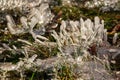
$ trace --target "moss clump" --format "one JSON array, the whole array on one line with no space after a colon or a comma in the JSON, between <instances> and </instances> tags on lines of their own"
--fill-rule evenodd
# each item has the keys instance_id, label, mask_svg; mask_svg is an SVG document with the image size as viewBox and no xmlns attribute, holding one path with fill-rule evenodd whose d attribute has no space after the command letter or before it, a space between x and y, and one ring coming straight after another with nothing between
<instances>
[{"instance_id":1,"label":"moss clump","mask_svg":"<svg viewBox=\"0 0 120 80\"><path fill-rule=\"evenodd\" d=\"M101 20L102 18L105 22L105 26L108 30L109 32L111 30L113 26L114 26L118 23L120 22L120 13L119 15L120 11L115 11L117 12L113 11L105 12L101 12L99 8L95 8L89 9L83 7L71 6L56 6L52 8L52 9L55 14L55 15L61 11L62 11L62 14L60 18L62 18L64 20L79 20L80 17L83 17L84 19L91 18L89 19L93 20L95 16L99 16Z\"/></svg>"},{"instance_id":2,"label":"moss clump","mask_svg":"<svg viewBox=\"0 0 120 80\"><path fill-rule=\"evenodd\" d=\"M80 75L74 72L76 71L74 71L76 67L76 66L77 65L73 64L72 65L68 63L65 63L60 66L62 67L57 70L58 71L56 75L57 75L57 79L60 80L76 80L79 76Z\"/></svg>"},{"instance_id":3,"label":"moss clump","mask_svg":"<svg viewBox=\"0 0 120 80\"><path fill-rule=\"evenodd\" d=\"M60 17L64 20L71 19L69 20L74 20L79 19L80 15L81 16L80 12L81 13L79 9L80 8L78 8L74 6L75 7L65 6L55 6L57 7L53 7L53 9L52 9L55 14L60 13L58 12L62 11L62 16Z\"/></svg>"}]
</instances>

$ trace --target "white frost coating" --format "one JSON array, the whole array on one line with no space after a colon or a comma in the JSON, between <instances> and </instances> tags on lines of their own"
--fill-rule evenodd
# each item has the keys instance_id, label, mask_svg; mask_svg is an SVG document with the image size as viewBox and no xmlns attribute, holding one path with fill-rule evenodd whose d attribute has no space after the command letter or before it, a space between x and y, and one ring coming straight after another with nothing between
<instances>
[{"instance_id":1,"label":"white frost coating","mask_svg":"<svg viewBox=\"0 0 120 80\"><path fill-rule=\"evenodd\" d=\"M43 2L51 3L50 2L50 0L0 0L0 10L5 11L3 10L8 10L15 9L16 8L21 10L23 8L27 8L30 7L28 8L33 7L37 6Z\"/></svg>"},{"instance_id":2,"label":"white frost coating","mask_svg":"<svg viewBox=\"0 0 120 80\"><path fill-rule=\"evenodd\" d=\"M49 7L48 3L45 3L43 2L39 4L42 4L37 7L35 7L31 8L30 13L27 17L22 16L21 18L20 16L20 19L21 25L16 24L12 17L13 16L7 15L6 14L7 23L7 27L9 31L12 35L24 34L25 33L30 33L36 42L40 42L38 43L43 44L43 41L40 40L42 40L47 41L48 39L42 36L41 35L45 33L45 25L47 25L52 19L54 15L52 14L49 8ZM37 29L33 27L37 26L35 25L38 25Z\"/></svg>"},{"instance_id":3,"label":"white frost coating","mask_svg":"<svg viewBox=\"0 0 120 80\"><path fill-rule=\"evenodd\" d=\"M97 7L101 5L104 6L115 7L116 3L120 2L118 1L120 0L93 0L91 1L87 1L85 4L85 6L90 8Z\"/></svg>"},{"instance_id":4,"label":"white frost coating","mask_svg":"<svg viewBox=\"0 0 120 80\"><path fill-rule=\"evenodd\" d=\"M98 45L102 43L103 40L107 40L107 34L105 29L104 28L104 21L99 19L99 17L95 17L94 21L93 23L90 19L84 20L81 18L80 21L62 21L61 24L60 28L60 32L58 35L54 30L52 36L55 38L59 47L59 49L60 49L65 46L75 45L80 47L81 49L85 49L86 51L87 47L88 49L90 45L94 43L98 44Z\"/></svg>"},{"instance_id":5,"label":"white frost coating","mask_svg":"<svg viewBox=\"0 0 120 80\"><path fill-rule=\"evenodd\" d=\"M22 8L22 6L26 5L28 2L28 0L0 0L0 8L1 10L10 9L18 8Z\"/></svg>"},{"instance_id":6,"label":"white frost coating","mask_svg":"<svg viewBox=\"0 0 120 80\"><path fill-rule=\"evenodd\" d=\"M115 33L113 39L113 44L115 44L117 42L118 34L119 33Z\"/></svg>"}]
</instances>

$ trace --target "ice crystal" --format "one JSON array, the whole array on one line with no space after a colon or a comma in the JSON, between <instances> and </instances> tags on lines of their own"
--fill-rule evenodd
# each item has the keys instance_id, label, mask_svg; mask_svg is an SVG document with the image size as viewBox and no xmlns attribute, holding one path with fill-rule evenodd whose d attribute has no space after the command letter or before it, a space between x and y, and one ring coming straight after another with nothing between
<instances>
[{"instance_id":1,"label":"ice crystal","mask_svg":"<svg viewBox=\"0 0 120 80\"><path fill-rule=\"evenodd\" d=\"M57 40L57 44L58 44L60 50L62 51L62 47L67 46L74 45L78 46L82 49L86 49L84 50L88 49L90 45L94 43L98 45L101 44L104 39L105 41L107 37L106 30L104 28L104 21L99 19L98 17L95 17L95 19L93 23L90 19L84 20L81 18L80 21L62 21L60 28L60 32L58 35L54 30L52 36Z\"/></svg>"},{"instance_id":2,"label":"ice crystal","mask_svg":"<svg viewBox=\"0 0 120 80\"><path fill-rule=\"evenodd\" d=\"M33 38L38 41L37 37L38 38L42 38L43 39L42 35L41 37L40 35L44 34L45 30L45 28L44 28L46 24L50 22L52 20L53 16L53 15L50 10L49 7L48 3L40 3L42 4L38 7L33 7L30 11L30 15L27 17L22 16L20 19L21 23L21 25L18 25L22 27L18 27L18 26L15 22L13 18L9 15L6 15L6 17L8 24L7 22L8 28L8 29L12 35L13 34L16 35L16 34L20 34L23 33L21 34L29 32L31 35L32 33ZM37 24L38 25L38 29L34 29L34 28ZM45 37L44 39L46 40Z\"/></svg>"}]
</instances>

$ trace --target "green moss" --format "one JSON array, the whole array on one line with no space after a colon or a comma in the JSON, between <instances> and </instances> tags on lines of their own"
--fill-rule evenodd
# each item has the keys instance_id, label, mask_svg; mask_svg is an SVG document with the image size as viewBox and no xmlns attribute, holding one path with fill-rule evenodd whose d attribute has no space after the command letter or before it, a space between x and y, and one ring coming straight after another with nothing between
<instances>
[{"instance_id":1,"label":"green moss","mask_svg":"<svg viewBox=\"0 0 120 80\"><path fill-rule=\"evenodd\" d=\"M74 64L72 65L68 64L70 63L65 63L60 66L62 67L58 69L57 75L57 79L60 80L76 80L79 75L76 75L76 72L75 74L73 70L76 68Z\"/></svg>"},{"instance_id":2,"label":"green moss","mask_svg":"<svg viewBox=\"0 0 120 80\"><path fill-rule=\"evenodd\" d=\"M119 15L120 12L119 11L117 12L118 11L114 12L116 11L105 12L101 12L99 9L99 8L88 9L83 7L79 7L73 6L72 7L68 6L54 6L56 7L52 7L54 8L52 9L55 14L59 13L59 11L62 11L63 13L61 17L63 20L79 20L80 17L83 17L85 19L89 18L93 20L94 20L95 15L96 16L100 17L101 20L102 18L105 22L105 28L107 28L109 30L113 29L111 28L113 27L118 23L120 22L120 13Z\"/></svg>"},{"instance_id":3,"label":"green moss","mask_svg":"<svg viewBox=\"0 0 120 80\"><path fill-rule=\"evenodd\" d=\"M79 19L80 15L80 11L79 8L78 8L74 6L75 7L65 6L57 6L52 9L55 14L59 13L59 11L62 11L62 17L60 17L64 20L70 19L71 20L75 19ZM76 15L77 15L77 16L76 17Z\"/></svg>"}]
</instances>

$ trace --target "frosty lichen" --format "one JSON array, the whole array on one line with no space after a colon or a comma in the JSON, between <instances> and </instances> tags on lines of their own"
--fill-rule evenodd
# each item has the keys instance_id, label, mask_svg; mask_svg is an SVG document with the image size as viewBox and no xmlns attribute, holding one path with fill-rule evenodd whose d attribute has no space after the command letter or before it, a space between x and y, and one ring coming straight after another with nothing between
<instances>
[{"instance_id":1,"label":"frosty lichen","mask_svg":"<svg viewBox=\"0 0 120 80\"><path fill-rule=\"evenodd\" d=\"M0 0L0 10L6 10L17 9L21 10L25 8L31 8L37 6L42 2L51 2L47 0L33 0L35 1L29 0Z\"/></svg>"},{"instance_id":2,"label":"frosty lichen","mask_svg":"<svg viewBox=\"0 0 120 80\"><path fill-rule=\"evenodd\" d=\"M34 75L34 73L37 73L40 77L42 72L42 75L43 73L42 78L47 76L43 76L43 74L53 76L48 79L56 80L60 79L64 79L68 80L69 79L74 80L93 79L98 80L98 78L105 79L107 78L109 80L111 77L105 69L103 63L105 63L106 62L96 58L94 59L96 60L92 60L93 58L86 56L90 54L89 50L92 45L95 44L94 48L99 47L101 48L101 45L108 42L107 39L107 29L104 29L104 20L101 20L97 15L94 19L94 21L88 18L85 19L81 17L78 17L79 20L74 19L74 21L72 20L62 20L61 18L61 22L57 23L58 22L54 23L53 18L54 16L51 11L49 2L51 2L51 0L25 0L24 3L22 1L18 0L13 0L6 2L8 0L1 0L0 7L1 5L0 10L2 11L14 9L23 7L28 7L30 8L29 12L30 13L25 16L20 16L18 21L20 21L18 24L11 14L6 14L7 25L3 31L2 29L4 35L9 35L11 39L7 39L0 42L0 53L1 55L0 60L2 61L0 64L0 79L4 79L3 80L7 79L13 75L11 74L16 74L23 79L23 78L30 77L32 78ZM112 51L108 49L106 50L103 49L104 47L101 49L105 51L97 50L100 51L99 53L107 52L112 53L112 52L116 52L118 50L112 50ZM62 1L67 3L61 5L69 5L69 3L71 7L71 1L78 1L76 0L62 0ZM55 24L57 25L53 28L55 29L47 28L47 29L51 29L50 31L46 32L46 25L48 27L52 27L54 26L48 24ZM115 34L113 38L113 42L115 45L117 38L117 34ZM29 42L29 36L31 36L33 40ZM114 58L119 55L119 50L117 55L116 53L113 57ZM29 74L29 70L32 76L27 76L27 71ZM100 73L96 70L103 71ZM24 35L24 37L20 37L18 37L22 35ZM102 75L101 73L105 74L106 75ZM96 75L96 74L100 76L98 77ZM76 11L78 10L80 9L76 9ZM56 17L55 15L55 19L56 21ZM90 61L86 61L89 60L90 58ZM102 64L98 63L101 62ZM49 34L44 34L47 33ZM12 43L15 42L14 44ZM48 73L51 72L50 74Z\"/></svg>"},{"instance_id":3,"label":"frosty lichen","mask_svg":"<svg viewBox=\"0 0 120 80\"><path fill-rule=\"evenodd\" d=\"M89 19L88 19L84 21L81 17L80 21L62 21L60 28L60 32L58 35L54 30L52 36L57 40L57 44L58 44L60 51L62 47L67 46L73 45L78 46L82 49L87 50L91 44L95 43L95 44L99 45L103 42L101 41L106 41L107 38L106 29L104 29L104 23L103 19L101 22L100 19L97 17L95 17L94 23Z\"/></svg>"},{"instance_id":4,"label":"frosty lichen","mask_svg":"<svg viewBox=\"0 0 120 80\"><path fill-rule=\"evenodd\" d=\"M44 3L39 6L41 7L36 8L32 8L30 12L30 15L27 17L22 17L20 18L21 24L22 25L18 25L22 27L18 27L17 23L16 25L15 23L11 16L10 15L6 15L6 18L8 22L7 24L8 26L8 30L9 30L11 34L15 35L18 34L22 34L28 32L31 34L32 34L32 35L35 40L41 42L36 38L41 38L45 40L47 39L44 38L39 36L43 34L44 34L45 30L44 32L45 28L44 30L45 25L51 21L53 17L53 15L49 9L49 5L46 3ZM38 29L34 29L36 30L32 29L38 24L38 26L39 24Z\"/></svg>"}]
</instances>

